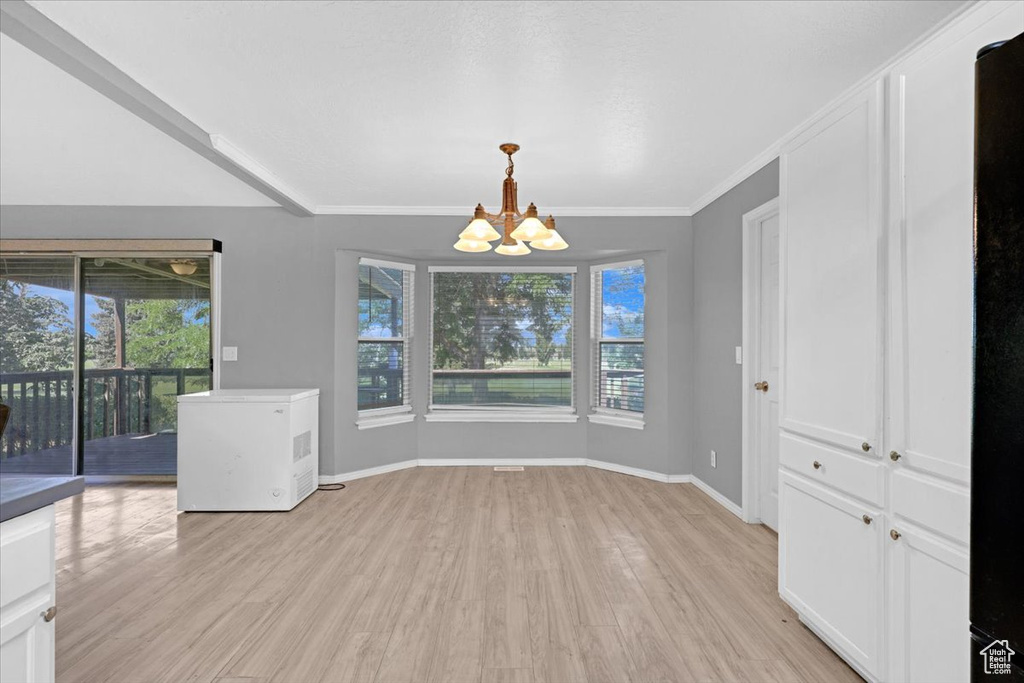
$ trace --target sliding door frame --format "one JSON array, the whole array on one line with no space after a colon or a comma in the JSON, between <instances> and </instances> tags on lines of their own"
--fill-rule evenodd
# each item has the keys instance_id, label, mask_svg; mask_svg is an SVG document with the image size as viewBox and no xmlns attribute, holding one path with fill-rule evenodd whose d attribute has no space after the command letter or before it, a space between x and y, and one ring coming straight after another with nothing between
<instances>
[{"instance_id":1,"label":"sliding door frame","mask_svg":"<svg viewBox=\"0 0 1024 683\"><path fill-rule=\"evenodd\" d=\"M210 355L211 389L220 389L221 358L219 353L222 329L221 320L221 241L200 239L172 240L143 239L138 240L76 239L66 240L44 239L0 240L0 258L65 257L73 259L74 275L74 338L72 380L72 475L86 476L84 465L85 426L82 417L82 399L84 395L85 329L85 299L82 264L86 258L115 258L129 255L133 258L210 258Z\"/></svg>"}]
</instances>

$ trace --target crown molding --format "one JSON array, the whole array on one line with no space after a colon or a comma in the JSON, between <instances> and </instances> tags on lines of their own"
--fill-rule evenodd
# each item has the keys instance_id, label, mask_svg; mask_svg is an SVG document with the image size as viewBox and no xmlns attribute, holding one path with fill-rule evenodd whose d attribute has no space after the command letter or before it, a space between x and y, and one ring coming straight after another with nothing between
<instances>
[{"instance_id":1,"label":"crown molding","mask_svg":"<svg viewBox=\"0 0 1024 683\"><path fill-rule=\"evenodd\" d=\"M322 205L315 207L315 215L379 215L402 216L450 216L471 218L473 213L472 207L464 206L455 207L449 206L349 206ZM564 217L687 217L693 214L689 207L548 207L540 213L553 215L557 218Z\"/></svg>"}]
</instances>

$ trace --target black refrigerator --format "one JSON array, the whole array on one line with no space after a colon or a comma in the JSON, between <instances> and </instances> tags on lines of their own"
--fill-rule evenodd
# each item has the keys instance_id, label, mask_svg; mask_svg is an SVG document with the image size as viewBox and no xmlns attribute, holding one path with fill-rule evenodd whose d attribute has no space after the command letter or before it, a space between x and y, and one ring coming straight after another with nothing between
<instances>
[{"instance_id":1,"label":"black refrigerator","mask_svg":"<svg viewBox=\"0 0 1024 683\"><path fill-rule=\"evenodd\" d=\"M971 497L970 637L973 681L1024 681L1024 33L1007 41L984 47L978 54L976 66L975 141L975 347Z\"/></svg>"}]
</instances>

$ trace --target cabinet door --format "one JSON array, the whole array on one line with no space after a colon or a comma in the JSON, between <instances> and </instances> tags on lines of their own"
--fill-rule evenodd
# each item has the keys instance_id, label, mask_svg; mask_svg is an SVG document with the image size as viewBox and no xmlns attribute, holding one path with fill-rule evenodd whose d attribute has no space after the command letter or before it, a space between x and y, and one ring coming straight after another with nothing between
<instances>
[{"instance_id":1,"label":"cabinet door","mask_svg":"<svg viewBox=\"0 0 1024 683\"><path fill-rule=\"evenodd\" d=\"M878 512L828 489L783 471L780 476L779 594L800 614L801 618L853 666L871 678L879 677L883 639L883 548L884 520Z\"/></svg>"},{"instance_id":2,"label":"cabinet door","mask_svg":"<svg viewBox=\"0 0 1024 683\"><path fill-rule=\"evenodd\" d=\"M55 646L53 621L46 622L42 615L52 604L51 596L36 596L17 611L6 609L0 629L0 683L52 683L54 679L54 660Z\"/></svg>"},{"instance_id":3,"label":"cabinet door","mask_svg":"<svg viewBox=\"0 0 1024 683\"><path fill-rule=\"evenodd\" d=\"M55 520L54 509L52 505L0 523L0 683L17 682L45 683L54 681L54 620L46 621L43 615L55 602L54 524Z\"/></svg>"},{"instance_id":4,"label":"cabinet door","mask_svg":"<svg viewBox=\"0 0 1024 683\"><path fill-rule=\"evenodd\" d=\"M892 399L888 408L889 449L900 453L899 466L966 484L970 475L973 317L973 173L975 53L981 46L1016 35L1024 29L1024 2L982 4L945 29L893 68L890 80L890 302L889 389Z\"/></svg>"},{"instance_id":5,"label":"cabinet door","mask_svg":"<svg viewBox=\"0 0 1024 683\"><path fill-rule=\"evenodd\" d=\"M879 261L882 214L882 82L878 80L786 145L781 156L780 199L782 335L781 428L860 452L862 442L877 446L881 426L882 272Z\"/></svg>"},{"instance_id":6,"label":"cabinet door","mask_svg":"<svg viewBox=\"0 0 1024 683\"><path fill-rule=\"evenodd\" d=\"M898 539L887 538L891 571L891 679L895 682L965 683L970 679L969 664L970 650L966 645L966 635L969 631L968 584L969 560L964 551L904 524L897 523Z\"/></svg>"}]
</instances>

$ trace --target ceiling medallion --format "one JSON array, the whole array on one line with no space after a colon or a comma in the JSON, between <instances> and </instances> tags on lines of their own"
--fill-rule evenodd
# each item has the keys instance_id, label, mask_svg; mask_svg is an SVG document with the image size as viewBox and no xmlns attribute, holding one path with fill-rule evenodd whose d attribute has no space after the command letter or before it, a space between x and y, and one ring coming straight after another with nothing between
<instances>
[{"instance_id":1,"label":"ceiling medallion","mask_svg":"<svg viewBox=\"0 0 1024 683\"><path fill-rule=\"evenodd\" d=\"M492 248L490 242L501 240L494 252L504 255L523 255L531 252L527 242L535 249L550 251L565 249L569 246L556 230L554 218L550 215L543 223L539 220L536 206L532 202L523 214L519 211L517 203L517 184L513 178L514 166L512 155L520 148L518 144L506 143L498 147L508 157L507 176L503 183L502 208L498 214L489 214L480 203L476 206L473 218L467 227L463 230L454 246L456 250L471 253L486 252ZM503 226L503 233L499 233L493 226Z\"/></svg>"}]
</instances>

